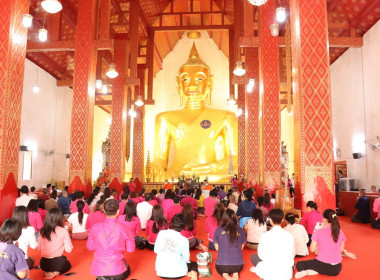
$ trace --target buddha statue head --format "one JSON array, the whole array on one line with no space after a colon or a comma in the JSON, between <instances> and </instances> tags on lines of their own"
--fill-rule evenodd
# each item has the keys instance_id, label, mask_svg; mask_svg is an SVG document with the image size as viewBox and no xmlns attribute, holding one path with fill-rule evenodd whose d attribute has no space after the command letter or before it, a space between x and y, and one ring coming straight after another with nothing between
<instances>
[{"instance_id":1,"label":"buddha statue head","mask_svg":"<svg viewBox=\"0 0 380 280\"><path fill-rule=\"evenodd\" d=\"M178 72L177 81L177 89L180 96L180 100L181 106L185 104L185 108L197 109L204 108L207 100L208 100L211 105L211 96L213 84L213 76L211 73L209 66L204 63L199 57L199 55L195 45L194 42L187 62L181 66Z\"/></svg>"}]
</instances>

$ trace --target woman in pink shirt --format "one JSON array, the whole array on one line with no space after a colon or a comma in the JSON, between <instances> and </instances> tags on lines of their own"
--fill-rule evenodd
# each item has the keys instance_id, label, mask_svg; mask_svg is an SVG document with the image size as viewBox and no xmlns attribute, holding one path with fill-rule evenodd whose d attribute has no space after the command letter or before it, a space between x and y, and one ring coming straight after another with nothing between
<instances>
[{"instance_id":1,"label":"woman in pink shirt","mask_svg":"<svg viewBox=\"0 0 380 280\"><path fill-rule=\"evenodd\" d=\"M100 200L96 203L95 207L95 211L92 213L90 213L87 219L86 224L86 228L87 230L91 229L94 224L104 221L106 217L104 213L104 201Z\"/></svg>"},{"instance_id":2,"label":"woman in pink shirt","mask_svg":"<svg viewBox=\"0 0 380 280\"><path fill-rule=\"evenodd\" d=\"M205 245L201 244L204 242L200 239L195 237L197 231L196 228L196 223L193 217L194 217L193 208L190 204L185 204L183 207L181 214L183 214L185 218L186 222L186 226L185 229L180 232L182 236L186 237L188 239L189 243L189 248L190 250L195 249L206 251L208 251L208 249Z\"/></svg>"},{"instance_id":3,"label":"woman in pink shirt","mask_svg":"<svg viewBox=\"0 0 380 280\"><path fill-rule=\"evenodd\" d=\"M167 217L168 209L172 206L174 205L173 196L172 190L167 190L167 192L165 194L165 198L162 202L161 204L165 218Z\"/></svg>"},{"instance_id":4,"label":"woman in pink shirt","mask_svg":"<svg viewBox=\"0 0 380 280\"><path fill-rule=\"evenodd\" d=\"M48 212L43 226L40 231L40 237L38 241L38 247L41 252L41 257L40 264L41 268L45 273L45 279L51 279L69 271L71 267L71 264L63 254L64 250L68 253L72 252L73 246L68 231L63 226L63 221L62 212L57 208L51 208Z\"/></svg>"},{"instance_id":5,"label":"woman in pink shirt","mask_svg":"<svg viewBox=\"0 0 380 280\"><path fill-rule=\"evenodd\" d=\"M43 226L41 216L38 211L38 205L37 200L31 199L33 200L30 200L27 207L28 213L28 217L30 225L34 227L36 238L38 238L38 232Z\"/></svg>"},{"instance_id":6,"label":"woman in pink shirt","mask_svg":"<svg viewBox=\"0 0 380 280\"><path fill-rule=\"evenodd\" d=\"M125 252L134 252L135 248L135 242L132 234L123 223L118 222L117 218L119 206L118 202L114 199L109 199L104 204L105 213L107 217L104 221L96 224L90 230L87 242L87 249L94 252L94 258L91 264L90 274L97 276L97 279L127 279L130 273L130 268L125 258Z\"/></svg>"},{"instance_id":7,"label":"woman in pink shirt","mask_svg":"<svg viewBox=\"0 0 380 280\"><path fill-rule=\"evenodd\" d=\"M118 216L118 221L124 224L130 230L134 237L135 237L142 231L141 227L141 223L139 218L137 215L136 210L136 206L132 201L128 201L124 209L124 213L123 214Z\"/></svg>"},{"instance_id":8,"label":"woman in pink shirt","mask_svg":"<svg viewBox=\"0 0 380 280\"><path fill-rule=\"evenodd\" d=\"M212 216L213 213L216 205L217 205L218 201L217 200L217 191L215 190L211 190L209 194L209 197L204 199L203 203L205 210L205 216L207 217Z\"/></svg>"},{"instance_id":9,"label":"woman in pink shirt","mask_svg":"<svg viewBox=\"0 0 380 280\"><path fill-rule=\"evenodd\" d=\"M271 200L269 193L265 193L264 195L264 199L263 206L268 210L268 214L274 207L275 206L271 203L270 199Z\"/></svg>"},{"instance_id":10,"label":"woman in pink shirt","mask_svg":"<svg viewBox=\"0 0 380 280\"><path fill-rule=\"evenodd\" d=\"M45 219L47 213L47 209L46 211L45 208L44 201L41 199L37 199L38 209L38 211L41 217L42 221L43 224Z\"/></svg>"},{"instance_id":11,"label":"woman in pink shirt","mask_svg":"<svg viewBox=\"0 0 380 280\"><path fill-rule=\"evenodd\" d=\"M322 214L317 211L318 207L316 203L312 201L308 201L306 205L306 209L307 213L305 213L301 220L300 224L304 226L309 236L309 241L306 246L310 246L311 242L311 238L315 228L316 224L322 222Z\"/></svg>"},{"instance_id":12,"label":"woman in pink shirt","mask_svg":"<svg viewBox=\"0 0 380 280\"><path fill-rule=\"evenodd\" d=\"M152 211L152 215L146 226L146 233L148 237L148 242L146 246L149 250L154 250L154 246L158 233L163 229L168 229L168 224L163 214L163 211L161 205L157 205L153 207Z\"/></svg>"},{"instance_id":13,"label":"woman in pink shirt","mask_svg":"<svg viewBox=\"0 0 380 280\"><path fill-rule=\"evenodd\" d=\"M135 204L136 206L139 202L139 201L137 197L137 195L135 191L132 191L130 194L130 198Z\"/></svg>"},{"instance_id":14,"label":"woman in pink shirt","mask_svg":"<svg viewBox=\"0 0 380 280\"><path fill-rule=\"evenodd\" d=\"M314 275L321 274L331 276L335 276L339 274L342 267L341 260L342 262L342 253L344 253L344 247L346 238L343 232L340 228L340 225L336 213L331 209L326 209L323 214L323 221L324 227L318 230L316 230L312 236L312 241L310 247L310 252L316 252L318 249L318 255L316 259L304 261L298 261L297 266L298 271L295 275L295 278L298 279L308 275Z\"/></svg>"},{"instance_id":15,"label":"woman in pink shirt","mask_svg":"<svg viewBox=\"0 0 380 280\"><path fill-rule=\"evenodd\" d=\"M214 234L216 229L220 226L220 222L222 218L225 208L223 204L222 203L218 203L215 207L214 211L212 215L212 216L207 217L205 223L205 232L207 233L209 242L208 248L211 250L216 251L213 241Z\"/></svg>"},{"instance_id":16,"label":"woman in pink shirt","mask_svg":"<svg viewBox=\"0 0 380 280\"><path fill-rule=\"evenodd\" d=\"M247 248L256 250L258 247L259 242L261 237L267 230L267 226L265 221L261 210L257 208L253 211L252 218L248 220L244 228L247 229Z\"/></svg>"}]
</instances>

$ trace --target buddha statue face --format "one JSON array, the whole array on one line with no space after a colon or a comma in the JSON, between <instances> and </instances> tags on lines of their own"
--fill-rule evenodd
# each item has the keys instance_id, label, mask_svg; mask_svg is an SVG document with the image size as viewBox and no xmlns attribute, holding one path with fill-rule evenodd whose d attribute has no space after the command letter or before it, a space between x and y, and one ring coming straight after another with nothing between
<instances>
[{"instance_id":1,"label":"buddha statue face","mask_svg":"<svg viewBox=\"0 0 380 280\"><path fill-rule=\"evenodd\" d=\"M185 104L185 107L189 107L200 108L204 107L207 99L211 104L211 95L213 83L213 75L210 74L210 68L200 59L194 43L191 51L189 56L189 60L180 69L177 78L177 87L180 97L181 105Z\"/></svg>"}]
</instances>

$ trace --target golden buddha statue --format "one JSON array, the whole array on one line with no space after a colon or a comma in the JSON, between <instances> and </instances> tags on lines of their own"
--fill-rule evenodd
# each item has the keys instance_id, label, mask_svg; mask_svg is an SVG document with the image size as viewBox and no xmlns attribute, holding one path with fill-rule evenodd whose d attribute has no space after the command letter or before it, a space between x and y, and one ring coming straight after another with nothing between
<instances>
[{"instance_id":1,"label":"golden buddha statue","mask_svg":"<svg viewBox=\"0 0 380 280\"><path fill-rule=\"evenodd\" d=\"M177 78L177 88L180 99L180 103L184 108L179 110L164 112L157 115L155 123L155 158L151 165L153 178L156 182L182 174L186 176L196 175L202 177L207 177L210 182L228 182L229 174L229 165L232 158L233 169L237 169L237 118L233 112L206 108L207 100L211 105L211 97L213 86L213 75L211 75L210 68L200 59L194 42L188 61L180 67Z\"/></svg>"}]
</instances>

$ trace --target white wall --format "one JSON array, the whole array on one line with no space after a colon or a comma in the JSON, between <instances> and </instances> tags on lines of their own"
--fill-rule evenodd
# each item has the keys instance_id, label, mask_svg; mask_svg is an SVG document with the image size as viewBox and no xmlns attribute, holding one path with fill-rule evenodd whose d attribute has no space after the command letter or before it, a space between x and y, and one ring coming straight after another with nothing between
<instances>
[{"instance_id":1,"label":"white wall","mask_svg":"<svg viewBox=\"0 0 380 280\"><path fill-rule=\"evenodd\" d=\"M340 159L335 156L335 161L346 161L347 165L348 177L357 179L360 187L368 189L373 184L380 188L380 152L375 152L368 148L367 141L373 140L380 135L380 111L379 109L380 99L380 22L379 20L364 36L363 48L350 48L335 62L331 66L332 113L333 121L333 132L334 150L338 149L342 150ZM359 152L365 155L360 159L353 159L352 153Z\"/></svg>"},{"instance_id":2,"label":"white wall","mask_svg":"<svg viewBox=\"0 0 380 280\"><path fill-rule=\"evenodd\" d=\"M18 182L19 186L24 184L38 188L52 181L63 181L68 182L69 170L69 161L66 157L66 154L70 153L70 136L71 120L72 98L72 90L67 87L57 87L55 78L40 68L38 70L38 84L40 87L40 92L36 94L32 89L36 82L37 66L28 60L26 60L24 78L22 107L20 141L20 145L25 145L33 148L32 163L32 177L30 181L22 181L23 159L23 154L20 150ZM53 151L50 155L47 153Z\"/></svg>"}]
</instances>

